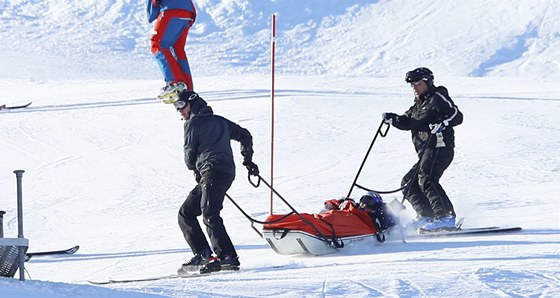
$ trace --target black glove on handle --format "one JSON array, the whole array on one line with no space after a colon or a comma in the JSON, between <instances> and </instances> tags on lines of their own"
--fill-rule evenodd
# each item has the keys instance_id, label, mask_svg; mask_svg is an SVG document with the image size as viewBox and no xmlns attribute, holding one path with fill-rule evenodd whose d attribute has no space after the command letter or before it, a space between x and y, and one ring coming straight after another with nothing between
<instances>
[{"instance_id":1,"label":"black glove on handle","mask_svg":"<svg viewBox=\"0 0 560 298\"><path fill-rule=\"evenodd\" d=\"M247 169L249 173L249 175L258 176L259 174L259 170L257 165L251 161L244 161L243 164Z\"/></svg>"},{"instance_id":2,"label":"black glove on handle","mask_svg":"<svg viewBox=\"0 0 560 298\"><path fill-rule=\"evenodd\" d=\"M393 122L397 122L398 120L398 115L394 113L391 113L387 112L382 114L383 121L388 124L392 124Z\"/></svg>"}]
</instances>

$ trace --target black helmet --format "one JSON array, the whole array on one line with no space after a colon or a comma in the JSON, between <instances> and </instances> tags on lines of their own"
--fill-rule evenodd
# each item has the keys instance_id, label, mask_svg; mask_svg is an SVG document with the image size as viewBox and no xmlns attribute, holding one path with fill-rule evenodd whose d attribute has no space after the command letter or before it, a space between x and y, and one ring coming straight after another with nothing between
<instances>
[{"instance_id":1,"label":"black helmet","mask_svg":"<svg viewBox=\"0 0 560 298\"><path fill-rule=\"evenodd\" d=\"M174 103L174 107L178 110L181 109L187 105L185 104L190 104L192 108L192 105L196 100L200 98L198 94L196 92L188 90L184 90L179 93L178 98Z\"/></svg>"},{"instance_id":2,"label":"black helmet","mask_svg":"<svg viewBox=\"0 0 560 298\"><path fill-rule=\"evenodd\" d=\"M365 207L369 209L374 210L378 209L382 207L383 201L381 197L378 193L371 191L370 191L363 195L360 199L360 205L362 208Z\"/></svg>"},{"instance_id":3,"label":"black helmet","mask_svg":"<svg viewBox=\"0 0 560 298\"><path fill-rule=\"evenodd\" d=\"M406 73L405 80L408 83L416 82L422 80L426 81L430 86L433 82L434 78L432 71L427 68L423 67L422 67L415 69Z\"/></svg>"}]
</instances>

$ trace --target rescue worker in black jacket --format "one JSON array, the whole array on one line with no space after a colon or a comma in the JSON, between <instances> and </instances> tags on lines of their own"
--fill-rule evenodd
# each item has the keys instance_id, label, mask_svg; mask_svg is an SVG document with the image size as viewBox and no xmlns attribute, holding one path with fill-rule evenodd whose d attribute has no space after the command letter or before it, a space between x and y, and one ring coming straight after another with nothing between
<instances>
[{"instance_id":1,"label":"rescue worker in black jacket","mask_svg":"<svg viewBox=\"0 0 560 298\"><path fill-rule=\"evenodd\" d=\"M435 87L433 73L427 68L422 67L407 72L405 79L413 89L415 97L414 104L402 116L394 113L383 113L383 120L401 130L410 130L412 135L412 141L418 156L419 160L405 176L402 181L402 186L412 183L405 188L406 199L410 202L418 216L410 222L407 227L429 231L433 231L445 229L450 229L454 227L456 214L452 203L440 184L439 180L454 158L454 126L461 124L463 120L463 115L451 99L446 88L442 86Z\"/></svg>"},{"instance_id":2,"label":"rescue worker in black jacket","mask_svg":"<svg viewBox=\"0 0 560 298\"><path fill-rule=\"evenodd\" d=\"M193 171L197 184L187 197L179 211L178 219L181 230L194 255L191 260L181 266L177 273L181 274L197 270L208 272L223 270L237 270L240 265L236 251L226 230L220 215L225 195L235 178L235 167L230 140L235 140L241 142L241 153L246 167L251 175L259 175L258 166L252 162L253 151L252 144L252 136L248 130L220 116L214 115L210 106L196 93L192 91L185 90L180 93L174 105L185 121L184 128L184 158L188 169ZM201 214L212 246L211 250L197 219ZM212 257L212 250L216 255Z\"/></svg>"}]
</instances>

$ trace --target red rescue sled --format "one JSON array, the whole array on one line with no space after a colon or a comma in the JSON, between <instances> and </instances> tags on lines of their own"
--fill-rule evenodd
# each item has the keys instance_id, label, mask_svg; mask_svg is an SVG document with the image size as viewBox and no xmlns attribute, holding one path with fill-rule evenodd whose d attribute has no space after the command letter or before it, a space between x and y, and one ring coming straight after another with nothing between
<instances>
[{"instance_id":1,"label":"red rescue sled","mask_svg":"<svg viewBox=\"0 0 560 298\"><path fill-rule=\"evenodd\" d=\"M275 252L286 255L302 254L321 255L335 252L340 248L349 243L354 241L372 237L377 237L378 233L377 229L368 213L358 208L353 204L347 204L342 210L329 210L319 214L297 213L286 215L271 215L267 218L263 227L263 237Z\"/></svg>"}]
</instances>

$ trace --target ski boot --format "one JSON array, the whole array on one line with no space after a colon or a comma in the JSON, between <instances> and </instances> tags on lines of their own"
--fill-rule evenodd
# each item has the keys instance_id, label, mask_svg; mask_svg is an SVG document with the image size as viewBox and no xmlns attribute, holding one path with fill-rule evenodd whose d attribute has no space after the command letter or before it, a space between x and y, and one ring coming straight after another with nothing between
<instances>
[{"instance_id":1,"label":"ski boot","mask_svg":"<svg viewBox=\"0 0 560 298\"><path fill-rule=\"evenodd\" d=\"M170 104L174 103L177 99L178 98L178 94L182 91L188 89L187 85L183 82L172 82L174 83L169 83L161 89L161 90L157 98L166 104Z\"/></svg>"},{"instance_id":2,"label":"ski boot","mask_svg":"<svg viewBox=\"0 0 560 298\"><path fill-rule=\"evenodd\" d=\"M195 272L206 265L212 260L211 255L211 251L208 249L199 254L195 254L189 261L185 263L178 269L177 274L179 275L191 273Z\"/></svg>"},{"instance_id":3,"label":"ski boot","mask_svg":"<svg viewBox=\"0 0 560 298\"><path fill-rule=\"evenodd\" d=\"M203 274L214 272L217 272L223 270L231 270L235 271L239 270L240 263L237 256L225 256L221 258L217 257L212 258L209 262L200 269L200 273Z\"/></svg>"},{"instance_id":4,"label":"ski boot","mask_svg":"<svg viewBox=\"0 0 560 298\"><path fill-rule=\"evenodd\" d=\"M440 217L431 222L427 223L418 230L422 233L426 232L447 231L453 231L457 230L455 219L455 215L448 215L446 216Z\"/></svg>"},{"instance_id":5,"label":"ski boot","mask_svg":"<svg viewBox=\"0 0 560 298\"><path fill-rule=\"evenodd\" d=\"M434 220L432 217L428 217L418 216L417 217L413 219L402 227L405 228L405 229L416 232L417 230L421 228L425 225L433 221Z\"/></svg>"}]
</instances>

